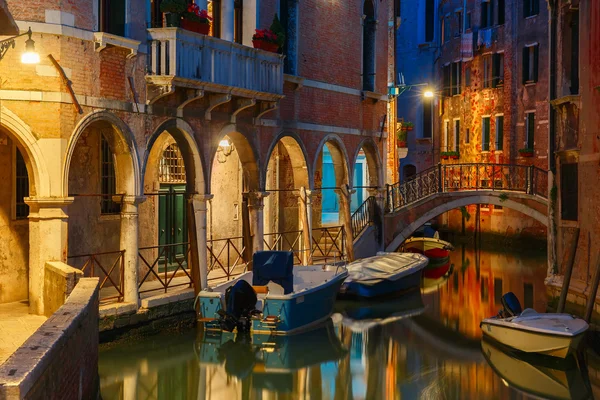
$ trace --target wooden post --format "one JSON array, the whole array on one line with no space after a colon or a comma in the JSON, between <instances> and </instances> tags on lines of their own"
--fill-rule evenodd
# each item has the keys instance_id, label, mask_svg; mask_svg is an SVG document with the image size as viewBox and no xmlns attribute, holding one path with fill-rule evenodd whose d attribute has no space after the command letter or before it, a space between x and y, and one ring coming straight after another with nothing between
<instances>
[{"instance_id":1,"label":"wooden post","mask_svg":"<svg viewBox=\"0 0 600 400\"><path fill-rule=\"evenodd\" d=\"M593 312L596 296L600 281L600 256L599 256L596 264L596 268L593 280L593 285L591 290L589 294L588 303L586 308L585 319L588 323L591 321L591 317Z\"/></svg>"},{"instance_id":2,"label":"wooden post","mask_svg":"<svg viewBox=\"0 0 600 400\"><path fill-rule=\"evenodd\" d=\"M574 245L571 249L569 255L568 261L566 266L565 273L563 281L563 285L557 308L557 313L563 313L568 293L568 289L570 284L571 277L579 239L580 228L576 228L575 231Z\"/></svg>"},{"instance_id":3,"label":"wooden post","mask_svg":"<svg viewBox=\"0 0 600 400\"><path fill-rule=\"evenodd\" d=\"M195 212L193 200L193 196L189 196L187 200L188 205L187 214L188 236L188 241L190 248L190 254L191 274L193 282L194 290L196 297L201 289L200 274L199 252L198 245Z\"/></svg>"}]
</instances>

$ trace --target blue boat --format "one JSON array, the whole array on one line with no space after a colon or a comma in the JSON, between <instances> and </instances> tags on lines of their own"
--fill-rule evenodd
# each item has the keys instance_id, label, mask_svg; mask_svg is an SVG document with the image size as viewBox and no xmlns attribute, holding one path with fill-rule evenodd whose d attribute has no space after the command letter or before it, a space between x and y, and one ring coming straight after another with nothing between
<instances>
[{"instance_id":1,"label":"blue boat","mask_svg":"<svg viewBox=\"0 0 600 400\"><path fill-rule=\"evenodd\" d=\"M315 266L293 266L293 252L264 251L253 254L253 271L245 273L233 280L200 292L197 299L200 303L200 316L206 330L219 330L284 335L293 334L310 329L328 319L332 313L336 295L349 272L343 267L325 265Z\"/></svg>"},{"instance_id":2,"label":"blue boat","mask_svg":"<svg viewBox=\"0 0 600 400\"><path fill-rule=\"evenodd\" d=\"M349 276L343 284L338 297L343 298L351 298L355 297L372 298L390 295L416 288L420 286L422 269L428 265L428 258L418 253L382 253L375 256L356 261L347 266Z\"/></svg>"}]
</instances>

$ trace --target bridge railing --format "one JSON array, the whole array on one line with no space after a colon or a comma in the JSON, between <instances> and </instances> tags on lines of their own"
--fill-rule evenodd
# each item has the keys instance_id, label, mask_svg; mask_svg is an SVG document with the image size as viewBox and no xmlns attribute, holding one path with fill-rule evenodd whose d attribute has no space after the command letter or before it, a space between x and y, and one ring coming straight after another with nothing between
<instances>
[{"instance_id":1,"label":"bridge railing","mask_svg":"<svg viewBox=\"0 0 600 400\"><path fill-rule=\"evenodd\" d=\"M548 198L548 184L547 171L533 166L509 164L464 163L466 164L450 164L444 165L440 164L423 171L408 181L387 186L386 212L394 212L405 206L409 205L437 193L447 192L481 190L516 191Z\"/></svg>"},{"instance_id":2,"label":"bridge railing","mask_svg":"<svg viewBox=\"0 0 600 400\"><path fill-rule=\"evenodd\" d=\"M370 224L375 222L375 214L377 211L377 204L375 196L369 196L363 203L351 216L352 224L353 235L353 239L356 239L360 234L364 228Z\"/></svg>"}]
</instances>

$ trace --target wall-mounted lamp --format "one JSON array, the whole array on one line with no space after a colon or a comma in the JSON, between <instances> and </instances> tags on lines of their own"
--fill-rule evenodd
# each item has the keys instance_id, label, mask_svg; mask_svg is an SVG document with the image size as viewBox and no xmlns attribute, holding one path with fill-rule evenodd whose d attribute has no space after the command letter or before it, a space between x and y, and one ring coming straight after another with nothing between
<instances>
[{"instance_id":1,"label":"wall-mounted lamp","mask_svg":"<svg viewBox=\"0 0 600 400\"><path fill-rule=\"evenodd\" d=\"M32 31L30 27L27 32L4 40L0 41L0 60L2 60L7 51L11 48L15 48L15 39L24 35L28 35L28 39L25 44L26 44L26 51L22 54L21 61L24 64L36 64L40 62L39 54L35 50L35 43L32 37Z\"/></svg>"},{"instance_id":2,"label":"wall-mounted lamp","mask_svg":"<svg viewBox=\"0 0 600 400\"><path fill-rule=\"evenodd\" d=\"M217 161L221 163L225 163L227 157L233 152L233 144L226 137L219 142L219 145L217 151Z\"/></svg>"},{"instance_id":3,"label":"wall-mounted lamp","mask_svg":"<svg viewBox=\"0 0 600 400\"><path fill-rule=\"evenodd\" d=\"M434 96L434 95L433 91L428 89L423 92L423 96L426 98L433 98Z\"/></svg>"}]
</instances>

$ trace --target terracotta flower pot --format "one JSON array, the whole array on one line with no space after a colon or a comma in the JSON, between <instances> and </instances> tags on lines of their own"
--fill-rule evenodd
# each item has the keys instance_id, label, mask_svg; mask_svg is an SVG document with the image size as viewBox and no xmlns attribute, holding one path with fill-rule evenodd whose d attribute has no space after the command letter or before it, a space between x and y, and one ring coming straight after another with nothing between
<instances>
[{"instance_id":1,"label":"terracotta flower pot","mask_svg":"<svg viewBox=\"0 0 600 400\"><path fill-rule=\"evenodd\" d=\"M459 156L457 155L453 155L449 157L452 159L459 159Z\"/></svg>"},{"instance_id":2,"label":"terracotta flower pot","mask_svg":"<svg viewBox=\"0 0 600 400\"><path fill-rule=\"evenodd\" d=\"M523 157L533 157L533 152L522 152L519 154Z\"/></svg>"},{"instance_id":3,"label":"terracotta flower pot","mask_svg":"<svg viewBox=\"0 0 600 400\"><path fill-rule=\"evenodd\" d=\"M410 126L405 129L408 131L412 131L413 129L414 128Z\"/></svg>"},{"instance_id":4,"label":"terracotta flower pot","mask_svg":"<svg viewBox=\"0 0 600 400\"><path fill-rule=\"evenodd\" d=\"M276 43L269 42L262 40L252 40L254 48L256 48L267 51L276 53L278 51L279 47Z\"/></svg>"},{"instance_id":5,"label":"terracotta flower pot","mask_svg":"<svg viewBox=\"0 0 600 400\"><path fill-rule=\"evenodd\" d=\"M407 146L406 141L402 140L397 140L397 147L404 148L408 147Z\"/></svg>"},{"instance_id":6,"label":"terracotta flower pot","mask_svg":"<svg viewBox=\"0 0 600 400\"><path fill-rule=\"evenodd\" d=\"M181 22L181 27L184 29L194 32L206 35L209 33L210 29L210 24L208 23L202 23L185 19L184 18Z\"/></svg>"},{"instance_id":7,"label":"terracotta flower pot","mask_svg":"<svg viewBox=\"0 0 600 400\"><path fill-rule=\"evenodd\" d=\"M441 159L446 160L450 157L447 155L441 155Z\"/></svg>"}]
</instances>

